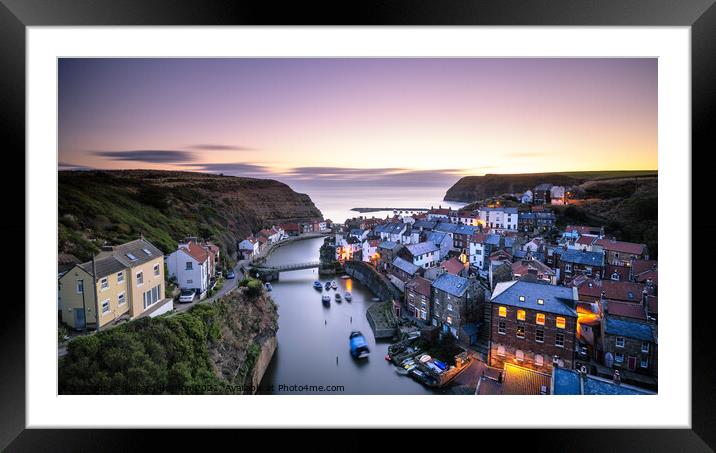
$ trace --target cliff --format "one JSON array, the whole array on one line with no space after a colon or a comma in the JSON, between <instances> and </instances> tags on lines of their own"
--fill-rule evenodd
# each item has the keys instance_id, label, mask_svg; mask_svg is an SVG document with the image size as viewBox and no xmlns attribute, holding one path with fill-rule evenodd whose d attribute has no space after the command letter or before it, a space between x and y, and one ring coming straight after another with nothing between
<instances>
[{"instance_id":1,"label":"cliff","mask_svg":"<svg viewBox=\"0 0 716 453\"><path fill-rule=\"evenodd\" d=\"M165 253L175 250L177 241L188 236L196 236L216 241L225 252L234 253L236 241L260 229L278 223L299 222L322 218L322 214L315 206L308 195L296 193L287 185L274 180L247 178L187 172L144 170L121 170L117 171L58 171L59 252L73 254L81 260L89 259L105 241L116 244L135 239L141 233Z\"/></svg>"}]
</instances>

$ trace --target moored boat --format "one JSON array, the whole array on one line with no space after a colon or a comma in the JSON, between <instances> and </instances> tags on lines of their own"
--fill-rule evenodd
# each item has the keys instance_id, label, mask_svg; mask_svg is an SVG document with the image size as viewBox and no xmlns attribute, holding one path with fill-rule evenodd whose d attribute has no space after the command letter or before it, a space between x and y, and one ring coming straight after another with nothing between
<instances>
[{"instance_id":1,"label":"moored boat","mask_svg":"<svg viewBox=\"0 0 716 453\"><path fill-rule=\"evenodd\" d=\"M322 302L327 305L328 304L330 304L330 296L329 296L326 294L325 293L322 297Z\"/></svg>"},{"instance_id":2,"label":"moored boat","mask_svg":"<svg viewBox=\"0 0 716 453\"><path fill-rule=\"evenodd\" d=\"M335 280L331 282L331 288L333 289L337 289L338 285L337 287L337 283Z\"/></svg>"},{"instance_id":3,"label":"moored boat","mask_svg":"<svg viewBox=\"0 0 716 453\"><path fill-rule=\"evenodd\" d=\"M349 337L349 342L350 352L353 358L359 359L360 358L366 358L370 353L367 343L363 334L359 331L352 331Z\"/></svg>"},{"instance_id":4,"label":"moored boat","mask_svg":"<svg viewBox=\"0 0 716 453\"><path fill-rule=\"evenodd\" d=\"M349 292L345 292L344 296L345 300L350 302L352 299L352 294Z\"/></svg>"},{"instance_id":5,"label":"moored boat","mask_svg":"<svg viewBox=\"0 0 716 453\"><path fill-rule=\"evenodd\" d=\"M271 290L272 292L272 286L268 281L265 285L266 290L270 292Z\"/></svg>"},{"instance_id":6,"label":"moored boat","mask_svg":"<svg viewBox=\"0 0 716 453\"><path fill-rule=\"evenodd\" d=\"M323 286L320 281L315 281L313 285L314 289L318 290L322 290L323 288Z\"/></svg>"},{"instance_id":7,"label":"moored boat","mask_svg":"<svg viewBox=\"0 0 716 453\"><path fill-rule=\"evenodd\" d=\"M339 293L335 293L335 298L336 302L340 302L342 301L341 294Z\"/></svg>"},{"instance_id":8,"label":"moored boat","mask_svg":"<svg viewBox=\"0 0 716 453\"><path fill-rule=\"evenodd\" d=\"M326 282L325 284L325 288L326 290L330 290L331 286L331 283L330 282Z\"/></svg>"}]
</instances>

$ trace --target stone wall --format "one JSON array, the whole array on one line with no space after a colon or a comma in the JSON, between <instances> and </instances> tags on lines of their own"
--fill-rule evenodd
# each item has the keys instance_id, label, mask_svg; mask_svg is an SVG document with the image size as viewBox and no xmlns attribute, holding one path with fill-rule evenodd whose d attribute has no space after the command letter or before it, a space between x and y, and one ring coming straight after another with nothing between
<instances>
[{"instance_id":1,"label":"stone wall","mask_svg":"<svg viewBox=\"0 0 716 453\"><path fill-rule=\"evenodd\" d=\"M388 301L393 299L400 300L401 296L400 290L393 285L389 280L369 264L361 261L347 261L344 265L345 273L355 278L365 285L378 297L382 300Z\"/></svg>"}]
</instances>

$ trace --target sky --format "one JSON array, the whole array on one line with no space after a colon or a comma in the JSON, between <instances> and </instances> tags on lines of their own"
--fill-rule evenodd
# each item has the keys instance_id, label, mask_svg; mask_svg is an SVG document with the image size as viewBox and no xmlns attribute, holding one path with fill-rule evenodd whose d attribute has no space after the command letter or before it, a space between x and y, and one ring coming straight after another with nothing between
<instances>
[{"instance_id":1,"label":"sky","mask_svg":"<svg viewBox=\"0 0 716 453\"><path fill-rule=\"evenodd\" d=\"M139 168L199 171L278 179L285 182L320 181L338 184L353 181L382 187L435 185L447 188L463 175L560 171L657 169L657 59L480 59L476 58L404 59L299 59L59 59L59 168Z\"/></svg>"}]
</instances>

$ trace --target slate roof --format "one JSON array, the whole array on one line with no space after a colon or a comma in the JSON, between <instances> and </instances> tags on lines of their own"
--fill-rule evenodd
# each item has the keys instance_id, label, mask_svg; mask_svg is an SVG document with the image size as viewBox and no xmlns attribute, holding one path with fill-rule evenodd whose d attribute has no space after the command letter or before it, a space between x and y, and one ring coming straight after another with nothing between
<instances>
[{"instance_id":1,"label":"slate roof","mask_svg":"<svg viewBox=\"0 0 716 453\"><path fill-rule=\"evenodd\" d=\"M496 246L500 246L500 240L501 236L498 234L491 234L489 235L488 235L486 240L485 243Z\"/></svg>"},{"instance_id":2,"label":"slate roof","mask_svg":"<svg viewBox=\"0 0 716 453\"><path fill-rule=\"evenodd\" d=\"M444 291L451 295L458 297L462 297L465 293L468 287L468 279L447 273L444 273L436 278L431 285L436 289Z\"/></svg>"},{"instance_id":3,"label":"slate roof","mask_svg":"<svg viewBox=\"0 0 716 453\"><path fill-rule=\"evenodd\" d=\"M497 283L490 301L495 304L519 307L567 316L574 317L578 317L575 309L569 306L575 303L575 298L573 288L561 286L523 281L510 281ZM524 296L525 300L520 302L519 296ZM538 299L543 299L543 304L538 303Z\"/></svg>"},{"instance_id":4,"label":"slate roof","mask_svg":"<svg viewBox=\"0 0 716 453\"><path fill-rule=\"evenodd\" d=\"M646 246L645 244L640 244L628 242L619 241L615 241L607 239L600 239L595 242L595 245L598 245L602 247L606 250L637 255L644 253Z\"/></svg>"},{"instance_id":5,"label":"slate roof","mask_svg":"<svg viewBox=\"0 0 716 453\"><path fill-rule=\"evenodd\" d=\"M437 245L442 243L445 239L446 237L450 237L446 234L448 233L437 231L431 231L426 234L426 240L432 242Z\"/></svg>"},{"instance_id":6,"label":"slate roof","mask_svg":"<svg viewBox=\"0 0 716 453\"><path fill-rule=\"evenodd\" d=\"M400 234L406 226L406 224L399 222L392 222L394 223L389 223L376 227L376 232L380 232L388 234Z\"/></svg>"},{"instance_id":7,"label":"slate roof","mask_svg":"<svg viewBox=\"0 0 716 453\"><path fill-rule=\"evenodd\" d=\"M455 234L459 234L471 236L477 232L479 232L479 228L474 226L466 225L458 225L458 229L457 227L454 232Z\"/></svg>"},{"instance_id":8,"label":"slate roof","mask_svg":"<svg viewBox=\"0 0 716 453\"><path fill-rule=\"evenodd\" d=\"M612 315L640 320L646 320L646 313L643 307L640 303L609 301L607 303L607 314Z\"/></svg>"},{"instance_id":9,"label":"slate roof","mask_svg":"<svg viewBox=\"0 0 716 453\"><path fill-rule=\"evenodd\" d=\"M420 268L412 263L399 257L396 257L392 264L397 268L405 272L410 275L414 275Z\"/></svg>"},{"instance_id":10,"label":"slate roof","mask_svg":"<svg viewBox=\"0 0 716 453\"><path fill-rule=\"evenodd\" d=\"M144 239L138 239L114 247L112 251L103 252L95 259L96 279L101 278L120 271L127 268L132 268L163 256L163 253L152 244ZM90 274L92 274L92 262L90 261L79 265ZM134 256L133 260L128 255Z\"/></svg>"},{"instance_id":11,"label":"slate roof","mask_svg":"<svg viewBox=\"0 0 716 453\"><path fill-rule=\"evenodd\" d=\"M508 214L517 214L519 210L515 207L486 207L484 208L480 208L481 211L490 212L496 212L501 211Z\"/></svg>"},{"instance_id":12,"label":"slate roof","mask_svg":"<svg viewBox=\"0 0 716 453\"><path fill-rule=\"evenodd\" d=\"M621 336L644 341L654 341L653 331L649 325L644 323L635 321L615 318L608 316L606 317L605 334L612 335Z\"/></svg>"},{"instance_id":13,"label":"slate roof","mask_svg":"<svg viewBox=\"0 0 716 453\"><path fill-rule=\"evenodd\" d=\"M113 256L109 256L104 258L96 259L95 264L96 274L95 278L99 279L126 269L125 265ZM78 265L91 275L93 274L92 260L88 262Z\"/></svg>"},{"instance_id":14,"label":"slate roof","mask_svg":"<svg viewBox=\"0 0 716 453\"><path fill-rule=\"evenodd\" d=\"M406 246L407 250L414 256L418 256L429 253L434 252L439 250L436 244L432 242L422 242L417 244L411 244Z\"/></svg>"},{"instance_id":15,"label":"slate roof","mask_svg":"<svg viewBox=\"0 0 716 453\"><path fill-rule=\"evenodd\" d=\"M544 183L540 184L535 187L535 191L550 191L552 187L552 184L547 183Z\"/></svg>"},{"instance_id":16,"label":"slate roof","mask_svg":"<svg viewBox=\"0 0 716 453\"><path fill-rule=\"evenodd\" d=\"M590 252L570 249L566 250L559 248L561 249L555 249L555 254L560 254L560 260L565 262L590 266L604 266L604 252Z\"/></svg>"},{"instance_id":17,"label":"slate roof","mask_svg":"<svg viewBox=\"0 0 716 453\"><path fill-rule=\"evenodd\" d=\"M351 229L350 231L350 235L358 236L362 236L363 234L363 230L359 229Z\"/></svg>"},{"instance_id":18,"label":"slate roof","mask_svg":"<svg viewBox=\"0 0 716 453\"><path fill-rule=\"evenodd\" d=\"M584 395L648 395L654 393L633 386L622 384L617 385L612 381L591 376L588 375L584 381Z\"/></svg>"},{"instance_id":19,"label":"slate roof","mask_svg":"<svg viewBox=\"0 0 716 453\"><path fill-rule=\"evenodd\" d=\"M579 374L575 371L559 367L554 367L553 370L554 384L552 390L554 395L581 395L581 386Z\"/></svg>"},{"instance_id":20,"label":"slate roof","mask_svg":"<svg viewBox=\"0 0 716 453\"><path fill-rule=\"evenodd\" d=\"M436 226L438 222L434 221L424 220L417 220L413 225L414 228L432 229Z\"/></svg>"},{"instance_id":21,"label":"slate roof","mask_svg":"<svg viewBox=\"0 0 716 453\"><path fill-rule=\"evenodd\" d=\"M384 241L379 244L379 247L384 249L391 250L392 250L396 248L401 245L397 243L392 241Z\"/></svg>"},{"instance_id":22,"label":"slate roof","mask_svg":"<svg viewBox=\"0 0 716 453\"><path fill-rule=\"evenodd\" d=\"M447 233L454 233L458 226L459 225L447 222L441 222L433 229L436 231L441 231Z\"/></svg>"}]
</instances>

